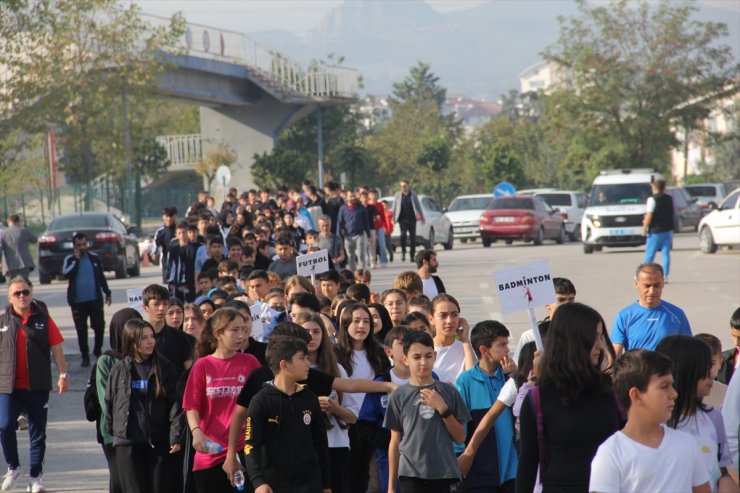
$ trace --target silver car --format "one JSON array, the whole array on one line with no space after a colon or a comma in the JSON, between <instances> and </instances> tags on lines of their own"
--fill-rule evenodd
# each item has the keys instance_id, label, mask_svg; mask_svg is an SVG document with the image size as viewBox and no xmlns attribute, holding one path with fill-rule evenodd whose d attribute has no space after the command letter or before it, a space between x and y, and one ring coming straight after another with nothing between
<instances>
[{"instance_id":1,"label":"silver car","mask_svg":"<svg viewBox=\"0 0 740 493\"><path fill-rule=\"evenodd\" d=\"M572 241L579 241L581 230L581 220L585 210L588 205L588 197L584 192L552 190L554 191L536 192L534 195L541 198L554 209L562 213L564 217L566 232Z\"/></svg>"},{"instance_id":2,"label":"silver car","mask_svg":"<svg viewBox=\"0 0 740 493\"><path fill-rule=\"evenodd\" d=\"M423 224L419 221L417 221L416 231L417 245L422 245L428 249L432 249L435 244L442 244L445 250L449 250L453 248L453 226L451 222L444 213L441 207L430 197L426 195L418 195L422 208L425 220ZM390 241L390 246L394 249L400 245L400 228L396 222L394 226ZM393 195L379 200L387 202L387 209L392 210L394 199Z\"/></svg>"},{"instance_id":3,"label":"silver car","mask_svg":"<svg viewBox=\"0 0 740 493\"><path fill-rule=\"evenodd\" d=\"M481 213L485 210L487 205L493 198L493 194L479 194L475 195L465 195L456 197L450 204L445 213L453 225L454 237L465 244L468 240L474 241L480 237L480 233L479 226Z\"/></svg>"}]
</instances>

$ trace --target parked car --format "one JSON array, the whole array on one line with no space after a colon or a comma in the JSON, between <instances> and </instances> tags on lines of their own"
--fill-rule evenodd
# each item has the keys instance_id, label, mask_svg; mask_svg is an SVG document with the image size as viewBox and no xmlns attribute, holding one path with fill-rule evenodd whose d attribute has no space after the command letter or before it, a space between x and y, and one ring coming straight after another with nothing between
<instances>
[{"instance_id":1,"label":"parked car","mask_svg":"<svg viewBox=\"0 0 740 493\"><path fill-rule=\"evenodd\" d=\"M480 215L480 231L483 247L489 247L493 241L504 240L509 244L516 240L532 241L536 245L541 245L544 239L554 239L559 245L565 241L565 222L562 214L551 207L541 198L534 196L516 196L514 197L502 197L492 200L485 211Z\"/></svg>"},{"instance_id":2,"label":"parked car","mask_svg":"<svg viewBox=\"0 0 740 493\"><path fill-rule=\"evenodd\" d=\"M697 203L702 209L703 214L707 214L711 211L710 204L714 204L716 207L728 193L723 183L705 183L701 184L684 185L685 190L693 197L697 199Z\"/></svg>"},{"instance_id":3,"label":"parked car","mask_svg":"<svg viewBox=\"0 0 740 493\"><path fill-rule=\"evenodd\" d=\"M582 192L555 190L557 191L538 192L534 194L542 199L555 210L560 211L565 220L565 224L566 232L572 241L580 241L581 220L586 208L588 204L588 195Z\"/></svg>"},{"instance_id":4,"label":"parked car","mask_svg":"<svg viewBox=\"0 0 740 493\"><path fill-rule=\"evenodd\" d=\"M674 207L674 231L679 232L688 227L695 231L698 229L698 225L702 217L702 209L697 203L697 199L692 197L683 187L667 187L667 192L672 196Z\"/></svg>"},{"instance_id":5,"label":"parked car","mask_svg":"<svg viewBox=\"0 0 740 493\"><path fill-rule=\"evenodd\" d=\"M474 241L480 237L479 221L481 213L485 210L487 205L494 197L490 194L479 194L477 195L465 195L456 197L450 204L445 213L453 225L454 237L464 243L469 240Z\"/></svg>"},{"instance_id":6,"label":"parked car","mask_svg":"<svg viewBox=\"0 0 740 493\"><path fill-rule=\"evenodd\" d=\"M114 271L116 278L124 278L128 275L135 277L140 275L140 262L138 241L135 235L136 228L127 228L121 220L109 212L86 212L58 216L51 223L46 231L39 237L38 250L39 282L47 285L54 279L61 277L63 259L73 251L73 236L78 232L85 233L89 241L89 250L99 255L105 271Z\"/></svg>"},{"instance_id":7,"label":"parked car","mask_svg":"<svg viewBox=\"0 0 740 493\"><path fill-rule=\"evenodd\" d=\"M453 226L450 220L444 213L441 207L430 197L426 195L418 195L425 219L424 224L417 220L416 230L417 244L424 245L425 248L432 249L435 244L442 244L445 250L452 249L454 237ZM400 245L400 229L398 224L394 222L394 228L390 240L390 246L394 249ZM388 210L392 210L394 200L393 196L381 198L382 201L387 201Z\"/></svg>"},{"instance_id":8,"label":"parked car","mask_svg":"<svg viewBox=\"0 0 740 493\"><path fill-rule=\"evenodd\" d=\"M737 189L722 200L719 206L704 217L700 222L698 228L699 232L700 248L703 253L715 253L719 246L740 246L740 189Z\"/></svg>"}]
</instances>

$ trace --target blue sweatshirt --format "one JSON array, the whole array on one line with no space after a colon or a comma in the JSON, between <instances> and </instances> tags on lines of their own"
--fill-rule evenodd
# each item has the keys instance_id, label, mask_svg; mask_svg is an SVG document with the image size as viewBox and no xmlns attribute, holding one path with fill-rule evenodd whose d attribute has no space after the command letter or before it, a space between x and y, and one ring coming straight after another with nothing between
<instances>
[{"instance_id":1,"label":"blue sweatshirt","mask_svg":"<svg viewBox=\"0 0 740 493\"><path fill-rule=\"evenodd\" d=\"M343 237L347 237L356 236L364 234L370 236L370 226L368 216L365 207L357 203L342 206L338 214L337 227L337 234Z\"/></svg>"}]
</instances>

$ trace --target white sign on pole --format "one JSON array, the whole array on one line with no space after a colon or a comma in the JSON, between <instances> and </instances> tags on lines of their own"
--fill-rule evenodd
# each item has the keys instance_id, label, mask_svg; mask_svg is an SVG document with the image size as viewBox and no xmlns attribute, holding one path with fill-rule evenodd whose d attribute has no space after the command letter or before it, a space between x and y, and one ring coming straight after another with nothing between
<instances>
[{"instance_id":1,"label":"white sign on pole","mask_svg":"<svg viewBox=\"0 0 740 493\"><path fill-rule=\"evenodd\" d=\"M307 277L325 272L329 270L329 261L328 250L320 250L320 251L307 254L296 257L297 269L297 274L302 276Z\"/></svg>"},{"instance_id":2,"label":"white sign on pole","mask_svg":"<svg viewBox=\"0 0 740 493\"><path fill-rule=\"evenodd\" d=\"M527 310L538 350L543 351L543 346L534 311L534 308L557 302L548 261L539 261L531 263L500 270L494 273L502 314Z\"/></svg>"},{"instance_id":3,"label":"white sign on pole","mask_svg":"<svg viewBox=\"0 0 740 493\"><path fill-rule=\"evenodd\" d=\"M143 288L132 288L127 290L127 298L129 307L135 309L139 312L144 316L143 303Z\"/></svg>"},{"instance_id":4,"label":"white sign on pole","mask_svg":"<svg viewBox=\"0 0 740 493\"><path fill-rule=\"evenodd\" d=\"M530 309L550 304L557 301L548 261L540 261L532 263L499 270L494 273L498 293L501 306L502 313L508 313Z\"/></svg>"}]
</instances>

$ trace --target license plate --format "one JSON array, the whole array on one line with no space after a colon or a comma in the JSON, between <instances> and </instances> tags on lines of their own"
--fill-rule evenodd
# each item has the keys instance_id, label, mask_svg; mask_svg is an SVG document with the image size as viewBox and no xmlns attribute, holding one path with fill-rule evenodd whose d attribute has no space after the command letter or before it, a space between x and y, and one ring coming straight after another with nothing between
<instances>
[{"instance_id":1,"label":"license plate","mask_svg":"<svg viewBox=\"0 0 740 493\"><path fill-rule=\"evenodd\" d=\"M63 242L62 244L62 248L65 249L73 249L73 243L71 242Z\"/></svg>"},{"instance_id":2,"label":"license plate","mask_svg":"<svg viewBox=\"0 0 740 493\"><path fill-rule=\"evenodd\" d=\"M612 229L609 231L609 235L616 236L639 235L641 232L634 229Z\"/></svg>"},{"instance_id":3,"label":"license plate","mask_svg":"<svg viewBox=\"0 0 740 493\"><path fill-rule=\"evenodd\" d=\"M501 216L503 217L496 217L494 218L494 222L515 222L515 218L513 217Z\"/></svg>"}]
</instances>

